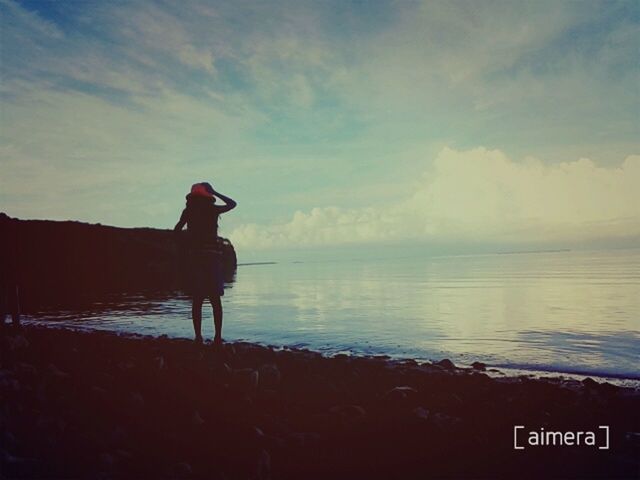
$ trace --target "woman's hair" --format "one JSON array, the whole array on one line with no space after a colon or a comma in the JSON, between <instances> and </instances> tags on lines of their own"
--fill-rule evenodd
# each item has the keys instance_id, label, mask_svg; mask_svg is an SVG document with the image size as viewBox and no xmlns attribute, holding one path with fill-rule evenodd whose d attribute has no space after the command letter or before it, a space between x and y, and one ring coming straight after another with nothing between
<instances>
[{"instance_id":1,"label":"woman's hair","mask_svg":"<svg viewBox=\"0 0 640 480\"><path fill-rule=\"evenodd\" d=\"M191 195L186 195L186 208L200 208L204 206L214 205L216 199L212 198L209 198L201 196Z\"/></svg>"}]
</instances>

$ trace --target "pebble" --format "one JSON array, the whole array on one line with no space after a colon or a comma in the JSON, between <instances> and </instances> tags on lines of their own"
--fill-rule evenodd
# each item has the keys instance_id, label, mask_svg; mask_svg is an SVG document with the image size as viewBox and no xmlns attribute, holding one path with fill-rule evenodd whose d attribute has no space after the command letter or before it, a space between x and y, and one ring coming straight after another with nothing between
<instances>
[{"instance_id":1,"label":"pebble","mask_svg":"<svg viewBox=\"0 0 640 480\"><path fill-rule=\"evenodd\" d=\"M69 374L60 370L57 366L53 364L49 364L47 368L47 372L49 376L60 380L65 379L69 377Z\"/></svg>"},{"instance_id":2,"label":"pebble","mask_svg":"<svg viewBox=\"0 0 640 480\"><path fill-rule=\"evenodd\" d=\"M171 476L175 478L183 478L192 476L193 470L190 464L186 462L181 462L174 465L171 469Z\"/></svg>"},{"instance_id":3,"label":"pebble","mask_svg":"<svg viewBox=\"0 0 640 480\"><path fill-rule=\"evenodd\" d=\"M133 392L130 396L130 402L134 407L139 408L143 408L145 403L144 398L141 393L137 392Z\"/></svg>"},{"instance_id":4,"label":"pebble","mask_svg":"<svg viewBox=\"0 0 640 480\"><path fill-rule=\"evenodd\" d=\"M417 407L411 412L419 419L425 421L429 419L430 411L422 407Z\"/></svg>"},{"instance_id":5,"label":"pebble","mask_svg":"<svg viewBox=\"0 0 640 480\"><path fill-rule=\"evenodd\" d=\"M454 363L450 360L445 358L446 359L441 360L435 364L437 365L448 370L451 370L456 368Z\"/></svg>"},{"instance_id":6,"label":"pebble","mask_svg":"<svg viewBox=\"0 0 640 480\"><path fill-rule=\"evenodd\" d=\"M275 364L266 364L261 366L258 370L259 378L259 384L261 388L272 389L276 387L280 384L282 376L278 368Z\"/></svg>"},{"instance_id":7,"label":"pebble","mask_svg":"<svg viewBox=\"0 0 640 480\"><path fill-rule=\"evenodd\" d=\"M486 369L486 364L481 362L475 361L477 362L473 362L471 365L473 369L481 371L485 371Z\"/></svg>"},{"instance_id":8,"label":"pebble","mask_svg":"<svg viewBox=\"0 0 640 480\"><path fill-rule=\"evenodd\" d=\"M253 391L257 388L259 380L259 375L258 371L250 368L239 369L233 370L232 375L232 379L234 386L242 391L247 392Z\"/></svg>"},{"instance_id":9,"label":"pebble","mask_svg":"<svg viewBox=\"0 0 640 480\"><path fill-rule=\"evenodd\" d=\"M394 401L400 401L417 395L418 391L414 388L409 386L398 386L386 392L385 397L387 400Z\"/></svg>"},{"instance_id":10,"label":"pebble","mask_svg":"<svg viewBox=\"0 0 640 480\"><path fill-rule=\"evenodd\" d=\"M204 419L203 419L198 411L194 411L192 415L192 424L197 425L204 425L205 423Z\"/></svg>"},{"instance_id":11,"label":"pebble","mask_svg":"<svg viewBox=\"0 0 640 480\"><path fill-rule=\"evenodd\" d=\"M10 351L14 351L22 349L29 347L29 341L22 335L7 336L7 346Z\"/></svg>"},{"instance_id":12,"label":"pebble","mask_svg":"<svg viewBox=\"0 0 640 480\"><path fill-rule=\"evenodd\" d=\"M331 413L335 413L340 415L344 418L350 420L358 420L366 416L366 412L364 408L358 405L338 405L333 407L329 410Z\"/></svg>"},{"instance_id":13,"label":"pebble","mask_svg":"<svg viewBox=\"0 0 640 480\"><path fill-rule=\"evenodd\" d=\"M162 370L165 366L165 362L164 357L160 356L158 356L154 358L154 360L155 366L158 371Z\"/></svg>"}]
</instances>

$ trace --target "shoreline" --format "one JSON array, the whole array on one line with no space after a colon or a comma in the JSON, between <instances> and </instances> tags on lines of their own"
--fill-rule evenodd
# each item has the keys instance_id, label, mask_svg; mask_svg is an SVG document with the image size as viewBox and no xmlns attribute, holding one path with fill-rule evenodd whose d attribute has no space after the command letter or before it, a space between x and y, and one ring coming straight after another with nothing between
<instances>
[{"instance_id":1,"label":"shoreline","mask_svg":"<svg viewBox=\"0 0 640 480\"><path fill-rule=\"evenodd\" d=\"M538 379L560 377L570 380L576 380L580 381L589 378L602 382L609 382L621 387L640 388L640 374L615 373L583 370L580 369L547 367L543 365L525 365L498 363L499 364L488 363L477 360L470 363L468 360L464 362L455 361L455 365L463 369L472 369L473 363L481 363L487 367L483 372L489 375L498 377L502 375L506 377L527 376ZM232 343L248 343L263 347L277 349L301 350L315 352L327 358L332 358L341 353L354 358L381 358L385 357L392 362L415 361L419 364L429 364L440 361L428 358L420 358L408 355L387 353L363 352L354 351L345 353L344 349L336 353L323 350L312 346L288 345L274 345L272 342L239 338L228 341ZM192 340L192 336L171 336L167 334L155 333L148 334L104 328L95 328L95 326L84 327L80 324L72 326L68 323L58 324L54 321L29 319L25 319L21 322L27 326L34 326L40 328L47 328L71 330L88 333L93 332L107 332L124 337L153 339L163 337L178 340ZM212 339L205 339L205 344L210 343Z\"/></svg>"},{"instance_id":2,"label":"shoreline","mask_svg":"<svg viewBox=\"0 0 640 480\"><path fill-rule=\"evenodd\" d=\"M17 332L8 327L2 335L2 361L0 372L3 475L16 478L69 477L106 478L328 478L397 478L518 476L533 478L553 472L562 477L629 478L639 472L640 390L587 379L580 381L564 378L492 377L480 369L458 368L446 359L436 363L342 355L329 357L305 349L275 348L246 342L231 342L218 349L187 340L27 325ZM610 425L612 449L605 451L586 446L540 447L518 452L513 450L513 425L566 430L593 430L599 425Z\"/></svg>"}]
</instances>

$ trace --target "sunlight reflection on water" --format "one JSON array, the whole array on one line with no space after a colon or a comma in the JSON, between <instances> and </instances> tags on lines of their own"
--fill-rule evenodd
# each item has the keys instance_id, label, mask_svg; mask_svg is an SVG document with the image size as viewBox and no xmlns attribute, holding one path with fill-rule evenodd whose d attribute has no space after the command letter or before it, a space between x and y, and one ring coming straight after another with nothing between
<instances>
[{"instance_id":1,"label":"sunlight reflection on water","mask_svg":"<svg viewBox=\"0 0 640 480\"><path fill-rule=\"evenodd\" d=\"M468 364L477 360L492 365L639 377L638 360L640 356L640 250L620 250L607 252L563 252L530 254L364 260L303 263L286 262L270 265L240 266L235 283L227 286L224 300L225 318L224 335L228 340L241 339L276 345L304 346L330 353L383 354L421 359L450 358L458 363ZM66 325L181 337L192 337L189 299L176 293L159 294L115 296L66 310L46 309L32 316L32 320L54 321ZM206 308L204 318L205 335L212 336L211 312Z\"/></svg>"}]
</instances>

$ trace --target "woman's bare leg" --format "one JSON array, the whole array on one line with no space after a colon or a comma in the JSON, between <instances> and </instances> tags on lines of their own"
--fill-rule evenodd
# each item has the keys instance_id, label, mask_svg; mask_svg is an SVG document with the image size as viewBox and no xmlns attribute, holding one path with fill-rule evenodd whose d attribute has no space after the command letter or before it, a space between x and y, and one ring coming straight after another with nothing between
<instances>
[{"instance_id":1,"label":"woman's bare leg","mask_svg":"<svg viewBox=\"0 0 640 480\"><path fill-rule=\"evenodd\" d=\"M201 326L202 320L202 306L204 298L198 296L194 296L192 302L192 315L195 337L195 341L201 342L202 340Z\"/></svg>"},{"instance_id":2,"label":"woman's bare leg","mask_svg":"<svg viewBox=\"0 0 640 480\"><path fill-rule=\"evenodd\" d=\"M221 301L221 296L210 296L209 299L211 303L213 311L214 322L215 332L214 343L219 343L223 340L221 336L222 331L223 313Z\"/></svg>"}]
</instances>

